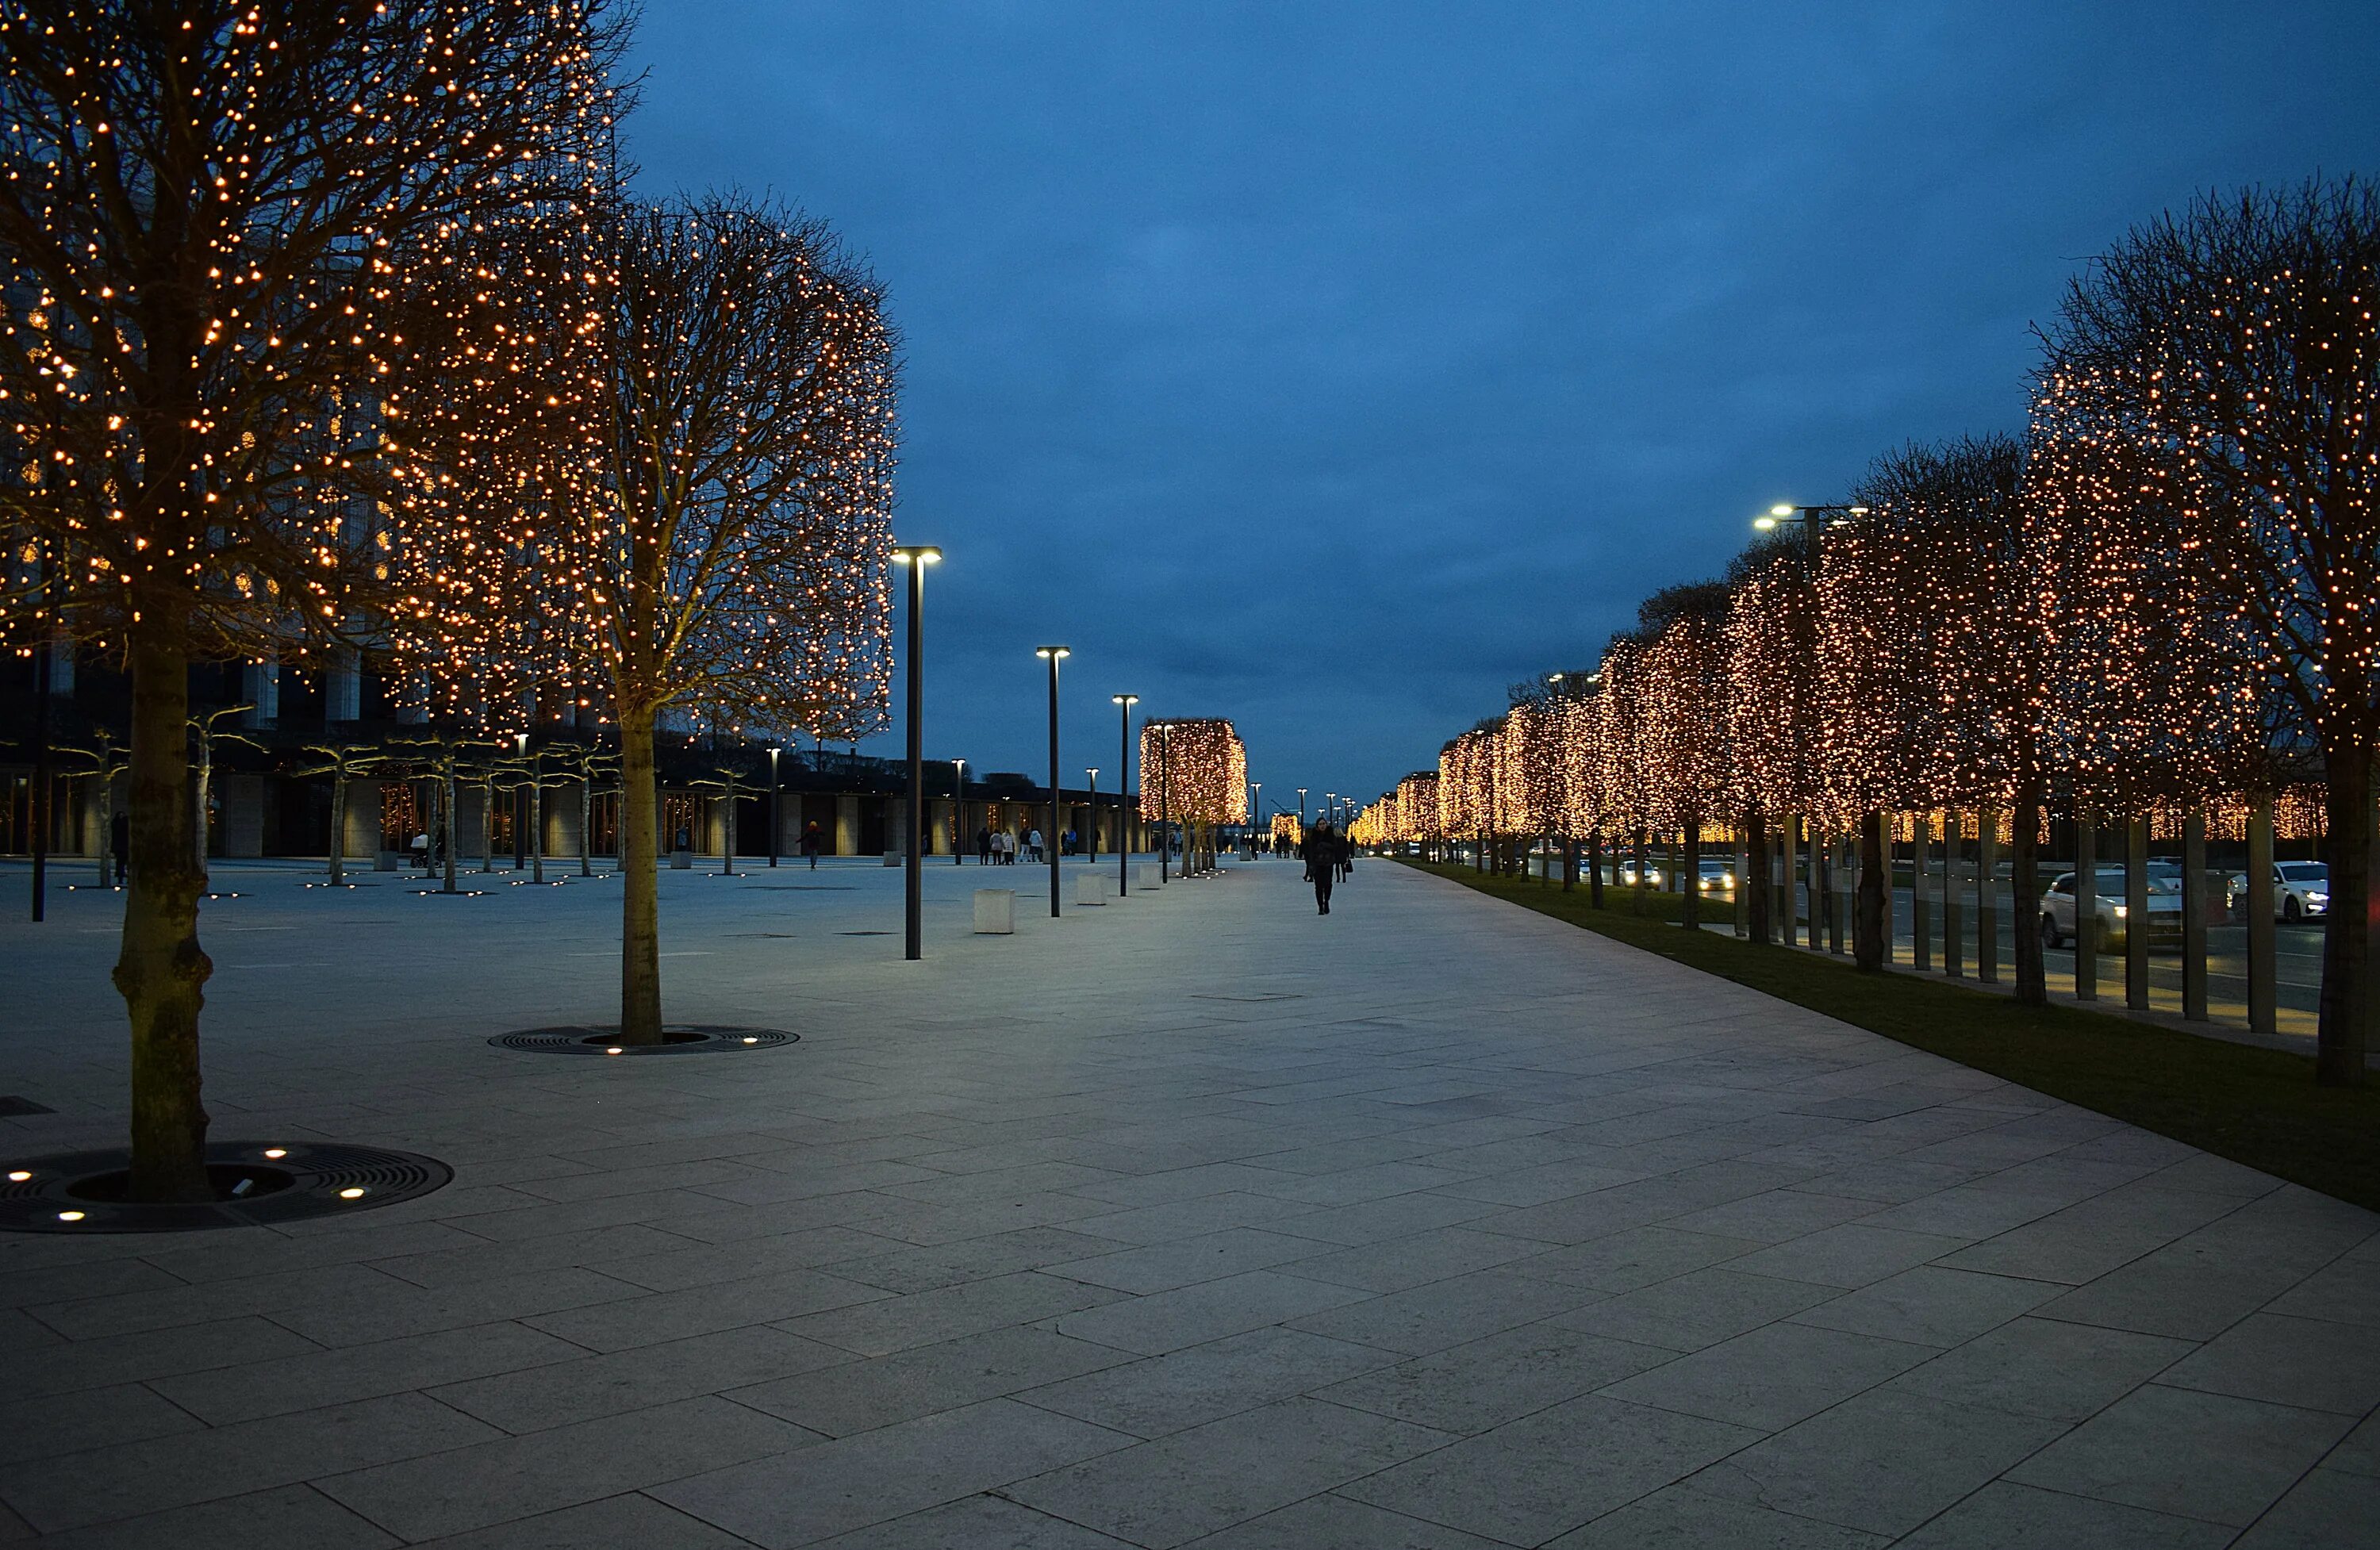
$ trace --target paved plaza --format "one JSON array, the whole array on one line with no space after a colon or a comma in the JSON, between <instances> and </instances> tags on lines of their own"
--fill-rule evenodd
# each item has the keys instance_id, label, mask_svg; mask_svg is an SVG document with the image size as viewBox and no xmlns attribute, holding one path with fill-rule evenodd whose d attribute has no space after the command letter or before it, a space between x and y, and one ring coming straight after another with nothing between
<instances>
[{"instance_id":1,"label":"paved plaza","mask_svg":"<svg viewBox=\"0 0 2380 1550\"><path fill-rule=\"evenodd\" d=\"M773 1050L613 1060L501 1051L491 1035L613 1013L617 894L605 880L422 899L389 874L328 895L272 866L217 875L244 897L210 906L209 1096L219 1139L337 1139L427 1152L457 1170L439 1193L340 1220L164 1238L0 1238L0 1544L262 1550L434 1544L456 1550L723 1550L732 1546L1482 1550L1488 1546L2368 1546L2380 1518L2380 1217L1392 864L1362 862L1327 920L1277 861L1048 919L1045 870L929 866L925 963L900 961L899 871L858 864L662 878L665 995L674 1020L789 1029L801 1042ZM108 893L61 896L46 926L24 925L22 870L0 882L0 1086L59 1111L0 1122L11 1156L116 1141L124 1060ZM968 890L989 880L1021 890L1014 937L971 936Z\"/></svg>"}]
</instances>

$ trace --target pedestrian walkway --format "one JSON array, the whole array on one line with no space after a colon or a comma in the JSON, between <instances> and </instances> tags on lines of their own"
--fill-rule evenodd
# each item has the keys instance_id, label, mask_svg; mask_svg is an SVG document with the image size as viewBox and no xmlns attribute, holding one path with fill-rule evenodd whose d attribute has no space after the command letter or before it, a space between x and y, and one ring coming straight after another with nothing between
<instances>
[{"instance_id":1,"label":"pedestrian walkway","mask_svg":"<svg viewBox=\"0 0 2380 1550\"><path fill-rule=\"evenodd\" d=\"M426 1199L340 1221L157 1240L0 1239L0 1539L56 1546L900 1547L1483 1550L1491 1545L2354 1545L2380 1518L2380 1217L1415 872L1365 860L1321 918L1294 862L1261 862L1099 907L1052 919L1024 889L1014 938L968 935L968 890L997 872L929 866L926 963L900 962L898 870L847 865L738 879L664 876L664 968L674 1019L791 1028L802 1042L764 1052L613 1061L509 1053L484 1042L504 1030L605 1014L616 897L603 882L421 902L393 889L325 902L285 880L210 914L210 1096L219 1137L325 1137L425 1151L456 1166L455 1182ZM61 1112L0 1123L18 1151L111 1140L121 1076L103 895L75 895L47 927L1 926L0 1085Z\"/></svg>"}]
</instances>

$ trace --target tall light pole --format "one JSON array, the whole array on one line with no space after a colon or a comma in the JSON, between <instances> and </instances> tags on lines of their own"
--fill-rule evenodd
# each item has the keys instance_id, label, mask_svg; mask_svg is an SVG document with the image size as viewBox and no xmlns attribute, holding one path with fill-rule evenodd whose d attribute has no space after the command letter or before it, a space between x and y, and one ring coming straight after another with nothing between
<instances>
[{"instance_id":1,"label":"tall light pole","mask_svg":"<svg viewBox=\"0 0 2380 1550\"><path fill-rule=\"evenodd\" d=\"M1060 915L1061 872L1059 853L1060 764L1059 708L1059 662L1072 654L1069 648L1062 645L1037 648L1036 655L1048 662L1050 781L1050 826L1044 836L1050 878L1050 914L1054 919Z\"/></svg>"},{"instance_id":2,"label":"tall light pole","mask_svg":"<svg viewBox=\"0 0 2380 1550\"><path fill-rule=\"evenodd\" d=\"M772 745L769 750L771 781L769 814L768 866L771 868L778 867L781 832L780 811L780 795L781 788L779 763L782 748Z\"/></svg>"},{"instance_id":3,"label":"tall light pole","mask_svg":"<svg viewBox=\"0 0 2380 1550\"><path fill-rule=\"evenodd\" d=\"M922 856L924 796L922 776L922 616L925 568L942 558L938 546L898 546L892 551L894 562L908 566L907 662L906 666L907 747L906 854L905 857L905 959L914 961L922 959Z\"/></svg>"},{"instance_id":4,"label":"tall light pole","mask_svg":"<svg viewBox=\"0 0 2380 1550\"><path fill-rule=\"evenodd\" d=\"M1098 767L1085 767L1088 786L1088 814L1084 839L1087 859L1094 864L1097 859L1096 848L1098 836L1097 817L1097 779L1099 771Z\"/></svg>"},{"instance_id":5,"label":"tall light pole","mask_svg":"<svg viewBox=\"0 0 2380 1550\"><path fill-rule=\"evenodd\" d=\"M1248 829L1248 848L1252 858L1258 853L1259 847L1258 832L1262 818L1260 796L1262 782L1254 781L1251 784L1250 818Z\"/></svg>"},{"instance_id":6,"label":"tall light pole","mask_svg":"<svg viewBox=\"0 0 2380 1550\"><path fill-rule=\"evenodd\" d=\"M1131 790L1131 747L1130 726L1131 709L1140 699L1136 695L1116 694L1111 698L1120 708L1119 816L1120 819L1118 852L1119 865L1118 894L1120 898L1127 895L1130 854L1130 820L1123 811L1124 801Z\"/></svg>"}]
</instances>

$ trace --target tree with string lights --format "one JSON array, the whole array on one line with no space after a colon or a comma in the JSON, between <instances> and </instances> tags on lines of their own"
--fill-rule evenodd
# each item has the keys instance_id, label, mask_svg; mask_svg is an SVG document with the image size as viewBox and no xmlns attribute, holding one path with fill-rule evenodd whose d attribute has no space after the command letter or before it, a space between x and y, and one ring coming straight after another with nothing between
<instances>
[{"instance_id":1,"label":"tree with string lights","mask_svg":"<svg viewBox=\"0 0 2380 1550\"><path fill-rule=\"evenodd\" d=\"M130 881L115 975L131 1030L131 1199L209 1200L198 1028L210 963L197 937L203 869L195 863L187 723L189 664L273 652L299 661L360 617L370 588L369 515L353 505L353 471L376 454L376 387L411 345L387 321L407 285L392 257L424 227L480 221L526 202L566 200L585 181L609 105L604 75L620 39L599 0L188 0L177 6L12 0L0 6L0 424L20 477L0 485L0 520L11 554L40 551L47 579L0 621L11 641L47 641L55 630L120 654L131 675Z\"/></svg>"},{"instance_id":2,"label":"tree with string lights","mask_svg":"<svg viewBox=\"0 0 2380 1550\"><path fill-rule=\"evenodd\" d=\"M1950 805L2011 809L2012 898L2025 910L2038 898L2037 842L2052 765L2044 728L2045 700L2066 696L2078 674L2055 670L2054 635L2043 612L2045 555L2024 493L2025 447L2014 439L1995 433L1931 447L1913 445L1876 457L1857 490L1863 515L1831 535L1823 554L1818 591L1826 779L1844 809L1859 816L1862 852L1856 940L1859 967L1882 968L1888 900L1883 813ZM2041 951L2026 915L2014 934L2017 999L2038 1005L2046 998Z\"/></svg>"},{"instance_id":3,"label":"tree with string lights","mask_svg":"<svg viewBox=\"0 0 2380 1550\"><path fill-rule=\"evenodd\" d=\"M1641 757L1647 775L1647 816L1661 831L1683 835L1682 919L1688 930L1700 926L1701 842L1704 825L1727 809L1734 786L1725 709L1730 664L1726 624L1732 598L1724 582L1706 582L1665 587L1640 606L1640 633L1651 636L1642 655Z\"/></svg>"},{"instance_id":4,"label":"tree with string lights","mask_svg":"<svg viewBox=\"0 0 2380 1550\"><path fill-rule=\"evenodd\" d=\"M1149 822L1172 822L1185 827L1184 866L1212 865L1216 827L1246 822L1246 749L1232 721L1221 718L1151 718L1143 722L1140 743L1142 817Z\"/></svg>"},{"instance_id":5,"label":"tree with string lights","mask_svg":"<svg viewBox=\"0 0 2380 1550\"><path fill-rule=\"evenodd\" d=\"M394 432L410 469L407 574L416 613L396 627L409 656L508 661L519 682L599 704L619 729L623 941L621 1042L661 1042L654 735L666 717L773 738L797 728L856 739L882 724L889 703L891 509L895 442L896 342L876 284L821 223L740 199L713 198L650 207L601 200L582 222L545 220L465 236L440 272L443 327L481 352L450 351L454 370L410 385Z\"/></svg>"},{"instance_id":6,"label":"tree with string lights","mask_svg":"<svg viewBox=\"0 0 2380 1550\"><path fill-rule=\"evenodd\" d=\"M1811 757L1819 741L1820 717L1815 655L1817 630L1815 592L1803 547L1774 535L1749 547L1729 568L1731 601L1727 625L1729 662L1725 715L1749 864L1738 885L1745 890L1745 914L1752 940L1770 941L1774 902L1767 820L1771 815L1812 812L1821 801L1823 781Z\"/></svg>"},{"instance_id":7,"label":"tree with string lights","mask_svg":"<svg viewBox=\"0 0 2380 1550\"><path fill-rule=\"evenodd\" d=\"M2323 765L2333 917L2344 926L2325 933L2316 1080L2338 1086L2362 1084L2370 980L2370 934L2373 757L2380 722L2380 188L2352 178L2207 198L2133 230L2070 285L2058 319L2046 331L2036 396L2035 434L2046 441L2145 450L2172 470L2176 556L2192 591L2228 614L2265 697L2287 706Z\"/></svg>"}]
</instances>

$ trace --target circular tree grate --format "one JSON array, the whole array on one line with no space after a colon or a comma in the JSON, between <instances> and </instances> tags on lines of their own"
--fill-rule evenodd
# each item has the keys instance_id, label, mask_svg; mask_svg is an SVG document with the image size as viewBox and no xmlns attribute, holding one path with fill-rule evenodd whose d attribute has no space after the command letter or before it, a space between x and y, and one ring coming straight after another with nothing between
<instances>
[{"instance_id":1,"label":"circular tree grate","mask_svg":"<svg viewBox=\"0 0 2380 1550\"><path fill-rule=\"evenodd\" d=\"M218 1197L211 1202L168 1205L127 1202L124 1197L130 1156L122 1147L12 1160L0 1180L0 1230L72 1233L173 1232L272 1224L346 1214L424 1196L452 1181L452 1169L438 1160L410 1153L344 1144L211 1143L205 1149L208 1175Z\"/></svg>"},{"instance_id":2,"label":"circular tree grate","mask_svg":"<svg viewBox=\"0 0 2380 1550\"><path fill-rule=\"evenodd\" d=\"M569 1024L538 1028L497 1035L487 1041L497 1047L519 1051L598 1056L650 1056L710 1052L734 1052L783 1047L797 1041L799 1035L784 1031L751 1027L702 1024L666 1024L662 1044L648 1046L619 1045L617 1025Z\"/></svg>"}]
</instances>

